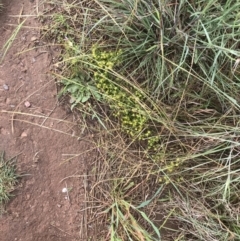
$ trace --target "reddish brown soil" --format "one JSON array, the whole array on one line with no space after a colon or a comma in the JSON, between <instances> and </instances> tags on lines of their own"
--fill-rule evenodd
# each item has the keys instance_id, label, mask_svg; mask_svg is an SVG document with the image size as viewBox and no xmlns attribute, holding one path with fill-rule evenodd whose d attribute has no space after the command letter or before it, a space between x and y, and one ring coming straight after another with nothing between
<instances>
[{"instance_id":1,"label":"reddish brown soil","mask_svg":"<svg viewBox=\"0 0 240 241\"><path fill-rule=\"evenodd\" d=\"M53 56L53 51L45 47L39 47L45 44L39 37L39 23L36 18L29 18L25 24L29 28L24 28L20 31L0 67L0 150L5 150L7 157L17 156L17 164L18 172L23 174L10 203L6 206L7 213L0 217L0 241L57 241L88 240L82 237L81 226L84 217L80 210L84 208L84 199L85 193L82 176L85 171L85 163L92 157L88 154L91 147L90 143L73 137L79 132L74 118L71 113L67 112L58 104L56 96L57 92L55 81L49 71ZM11 24L16 24L25 18L14 17L11 15L25 15L36 14L36 5L41 1L19 0L4 1L5 8L0 17L0 39L1 47L10 37L14 28ZM69 197L61 191L65 187L70 188ZM14 113L6 113L5 111L26 113L27 114ZM38 46L30 51L25 51L34 47ZM64 132L66 134L61 133L57 130ZM71 157L73 159L65 161Z\"/></svg>"}]
</instances>

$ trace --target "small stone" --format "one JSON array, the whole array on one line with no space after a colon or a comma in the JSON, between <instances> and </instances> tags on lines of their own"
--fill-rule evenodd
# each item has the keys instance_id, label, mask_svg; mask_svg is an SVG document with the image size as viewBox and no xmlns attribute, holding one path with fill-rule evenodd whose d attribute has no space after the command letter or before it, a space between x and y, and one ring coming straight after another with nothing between
<instances>
[{"instance_id":1,"label":"small stone","mask_svg":"<svg viewBox=\"0 0 240 241\"><path fill-rule=\"evenodd\" d=\"M9 86L5 84L3 84L4 91L5 89L6 91L9 90Z\"/></svg>"},{"instance_id":2,"label":"small stone","mask_svg":"<svg viewBox=\"0 0 240 241\"><path fill-rule=\"evenodd\" d=\"M10 98L6 98L5 102L8 106L11 102L11 99Z\"/></svg>"},{"instance_id":3,"label":"small stone","mask_svg":"<svg viewBox=\"0 0 240 241\"><path fill-rule=\"evenodd\" d=\"M63 188L62 191L63 193L67 193L68 192L67 188Z\"/></svg>"},{"instance_id":4,"label":"small stone","mask_svg":"<svg viewBox=\"0 0 240 241\"><path fill-rule=\"evenodd\" d=\"M56 207L61 208L61 205L59 204L56 205L58 206Z\"/></svg>"},{"instance_id":5,"label":"small stone","mask_svg":"<svg viewBox=\"0 0 240 241\"><path fill-rule=\"evenodd\" d=\"M27 133L26 132L22 132L21 137L22 138L27 137Z\"/></svg>"},{"instance_id":6,"label":"small stone","mask_svg":"<svg viewBox=\"0 0 240 241\"><path fill-rule=\"evenodd\" d=\"M25 107L29 108L31 105L32 104L28 101L27 101L24 103Z\"/></svg>"},{"instance_id":7,"label":"small stone","mask_svg":"<svg viewBox=\"0 0 240 241\"><path fill-rule=\"evenodd\" d=\"M32 36L34 37L31 37L31 41L33 42L37 40L38 38L36 36Z\"/></svg>"}]
</instances>

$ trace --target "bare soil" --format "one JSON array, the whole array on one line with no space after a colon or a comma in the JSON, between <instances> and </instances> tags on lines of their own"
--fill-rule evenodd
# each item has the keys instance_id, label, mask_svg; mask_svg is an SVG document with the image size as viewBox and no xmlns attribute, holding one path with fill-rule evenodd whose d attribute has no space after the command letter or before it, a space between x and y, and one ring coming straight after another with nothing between
<instances>
[{"instance_id":1,"label":"bare soil","mask_svg":"<svg viewBox=\"0 0 240 241\"><path fill-rule=\"evenodd\" d=\"M83 214L80 210L84 208L85 192L82 177L86 170L86 164L92 157L89 151L92 147L88 137L77 138L80 131L77 121L71 113L63 109L58 103L56 85L53 75L49 71L54 57L59 49L46 47L40 36L40 24L36 18L30 16L18 34L4 60L0 65L0 150L4 150L8 157L17 156L17 162L18 173L22 174L19 184L13 192L14 196L6 208L7 213L0 217L0 241L63 241L84 240L81 228L83 221ZM3 0L5 8L0 17L0 39L1 47L10 37L16 25L25 18L19 18L19 15L36 15L38 0ZM67 188L69 193L63 193L62 188Z\"/></svg>"}]
</instances>

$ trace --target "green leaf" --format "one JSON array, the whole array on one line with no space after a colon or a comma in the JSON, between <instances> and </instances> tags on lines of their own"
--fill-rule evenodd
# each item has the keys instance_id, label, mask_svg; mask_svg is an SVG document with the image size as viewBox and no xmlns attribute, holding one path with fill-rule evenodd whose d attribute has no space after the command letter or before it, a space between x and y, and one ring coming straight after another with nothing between
<instances>
[{"instance_id":1,"label":"green leaf","mask_svg":"<svg viewBox=\"0 0 240 241\"><path fill-rule=\"evenodd\" d=\"M155 232L158 236L159 240L161 237L160 233L158 229L147 216L144 212L140 211L139 212L146 221L151 225Z\"/></svg>"},{"instance_id":2,"label":"green leaf","mask_svg":"<svg viewBox=\"0 0 240 241\"><path fill-rule=\"evenodd\" d=\"M83 103L84 103L89 100L91 96L90 95L88 92L85 96L84 95L81 101Z\"/></svg>"},{"instance_id":3,"label":"green leaf","mask_svg":"<svg viewBox=\"0 0 240 241\"><path fill-rule=\"evenodd\" d=\"M159 194L162 189L162 185L153 196L152 198L143 202L136 208L139 208L137 209L142 208L146 206L149 205L150 202Z\"/></svg>"},{"instance_id":4,"label":"green leaf","mask_svg":"<svg viewBox=\"0 0 240 241\"><path fill-rule=\"evenodd\" d=\"M82 92L79 92L79 93L75 102L78 103L82 102L82 100L84 97Z\"/></svg>"},{"instance_id":5,"label":"green leaf","mask_svg":"<svg viewBox=\"0 0 240 241\"><path fill-rule=\"evenodd\" d=\"M79 86L75 84L71 84L71 85L67 87L67 89L70 93L74 93L78 91L79 90Z\"/></svg>"}]
</instances>

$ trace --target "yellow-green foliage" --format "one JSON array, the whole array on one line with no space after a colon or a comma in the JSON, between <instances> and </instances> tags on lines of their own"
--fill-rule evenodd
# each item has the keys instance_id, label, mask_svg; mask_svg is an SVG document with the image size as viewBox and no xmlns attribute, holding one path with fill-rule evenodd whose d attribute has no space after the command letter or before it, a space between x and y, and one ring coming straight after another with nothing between
<instances>
[{"instance_id":1,"label":"yellow-green foliage","mask_svg":"<svg viewBox=\"0 0 240 241\"><path fill-rule=\"evenodd\" d=\"M148 154L150 159L162 165L163 175L158 182L167 184L171 182L172 174L178 169L181 164L180 160L178 159L174 161L165 161L161 158L160 139L161 138L157 133L156 129L152 129L152 122L149 115L145 109L151 109L146 103L147 97L145 97L141 89L135 88L122 78L115 73L120 69L121 59L121 51L105 51L94 46L92 49L92 59L91 64L93 68L95 84L105 101L109 106L112 112L112 114L120 120L121 127L124 132L128 134L130 138L141 141L146 141L147 149L152 151ZM181 182L181 177L174 177L174 181Z\"/></svg>"},{"instance_id":2,"label":"yellow-green foliage","mask_svg":"<svg viewBox=\"0 0 240 241\"><path fill-rule=\"evenodd\" d=\"M121 55L121 51L103 51L99 49L94 45L92 48L92 56L94 67L94 78L96 82L96 85L100 92L102 93L103 97L109 105L112 111L114 116L119 118L121 122L121 126L124 131L130 136L139 140L148 140L148 145L151 149L155 145L159 138L153 137L149 125L149 118L141 104L145 101L143 94L139 90L135 89L123 80L115 76L113 72L114 67L120 64Z\"/></svg>"},{"instance_id":3,"label":"yellow-green foliage","mask_svg":"<svg viewBox=\"0 0 240 241\"><path fill-rule=\"evenodd\" d=\"M162 176L164 177L160 177L159 180L160 183L164 183L166 184L170 183L170 181L169 177L172 173L176 172L176 171L181 164L181 160L178 158L177 157L176 161L170 161L170 162L165 164L162 168L163 172L164 170L165 175ZM181 182L183 179L183 177L179 177L174 181Z\"/></svg>"},{"instance_id":4,"label":"yellow-green foliage","mask_svg":"<svg viewBox=\"0 0 240 241\"><path fill-rule=\"evenodd\" d=\"M144 108L146 100L140 89L135 88L122 79L116 76L116 70L121 63L121 51L105 51L93 46L92 49L92 64L94 67L94 78L97 87L104 99L109 105L114 116L120 119L122 130L132 138L139 140L147 140L147 148L153 150L157 151L159 147L160 136L156 135L155 131L151 128L150 123L151 123L150 116L146 112ZM180 160L179 159L166 163L162 163L162 169L166 175L159 179L159 182L167 184L170 183L169 175L170 175L180 166ZM156 151L149 155L154 162L161 162ZM179 177L176 181L182 181Z\"/></svg>"}]
</instances>

